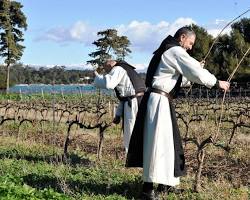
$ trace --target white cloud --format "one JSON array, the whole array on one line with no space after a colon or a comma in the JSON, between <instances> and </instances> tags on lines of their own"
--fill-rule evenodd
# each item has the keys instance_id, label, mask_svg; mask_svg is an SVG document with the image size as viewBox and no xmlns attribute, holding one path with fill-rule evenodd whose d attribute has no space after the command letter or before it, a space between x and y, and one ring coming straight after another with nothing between
<instances>
[{"instance_id":1,"label":"white cloud","mask_svg":"<svg viewBox=\"0 0 250 200\"><path fill-rule=\"evenodd\" d=\"M194 20L190 18L178 18L172 23L165 21L161 21L154 24L147 21L142 21L134 20L127 24L121 24L114 27L118 30L118 34L122 35L126 35L131 42L131 46L132 50L139 51L145 51L152 52L167 35L173 35L177 29L183 26L193 24L191 23L197 24ZM45 41L43 40L58 42L56 43L80 42L87 46L91 45L93 41L97 39L97 31L104 30L111 27L101 28L92 26L82 21L78 21L69 27L55 27L48 30L38 37L37 36L36 41ZM212 36L216 37L222 29L228 22L222 19L217 19L213 22L203 26ZM222 34L229 34L231 30L230 26L224 30Z\"/></svg>"},{"instance_id":2,"label":"white cloud","mask_svg":"<svg viewBox=\"0 0 250 200\"><path fill-rule=\"evenodd\" d=\"M78 21L73 25L69 31L70 33L71 38L77 41L80 41L85 43L86 44L91 44L94 40L96 38L96 34L95 29L88 25L80 21Z\"/></svg>"},{"instance_id":3,"label":"white cloud","mask_svg":"<svg viewBox=\"0 0 250 200\"><path fill-rule=\"evenodd\" d=\"M52 41L60 43L71 42L81 42L85 44L87 46L89 45L95 40L96 36L96 28L92 27L89 25L81 21L78 21L70 27L58 27L52 28L48 30L34 40L39 41Z\"/></svg>"},{"instance_id":4,"label":"white cloud","mask_svg":"<svg viewBox=\"0 0 250 200\"><path fill-rule=\"evenodd\" d=\"M121 35L126 35L129 39L131 42L132 46L135 50L142 51L152 51L160 42L162 40L169 34L173 35L176 31L179 28L186 25L189 25L196 22L190 18L178 18L177 20L172 23L171 23L164 21L154 24L151 23L146 21L142 21L142 22L135 20L131 22L127 25L122 24L122 25L117 26L118 33Z\"/></svg>"},{"instance_id":5,"label":"white cloud","mask_svg":"<svg viewBox=\"0 0 250 200\"><path fill-rule=\"evenodd\" d=\"M179 18L172 23L165 21L161 21L155 24L153 24L147 21L139 21L135 20L126 25L122 24L115 27L120 35L126 35L131 42L131 48L140 51L152 51L160 42L162 40L169 34L174 34L175 31L182 26L191 24L196 22L190 18ZM81 21L78 21L70 27L57 27L49 29L35 40L40 41L44 40L53 41L58 43L75 42L81 42L88 46L97 38L96 33L101 30L105 30L106 28L101 28L93 27L88 24ZM112 27L107 27L108 28Z\"/></svg>"},{"instance_id":6,"label":"white cloud","mask_svg":"<svg viewBox=\"0 0 250 200\"><path fill-rule=\"evenodd\" d=\"M211 34L214 38L215 36L216 38L221 31L221 35L225 34L229 34L231 30L231 26L229 25L227 28L226 26L229 22L225 20L221 19L216 19L215 21L204 26L204 27L210 35ZM224 29L223 31L221 30Z\"/></svg>"},{"instance_id":7,"label":"white cloud","mask_svg":"<svg viewBox=\"0 0 250 200\"><path fill-rule=\"evenodd\" d=\"M49 30L41 36L36 39L39 40L48 40L58 42L63 42L69 40L66 38L69 38L69 34L67 30L68 29L66 29L62 27L56 27L58 28L53 28Z\"/></svg>"},{"instance_id":8,"label":"white cloud","mask_svg":"<svg viewBox=\"0 0 250 200\"><path fill-rule=\"evenodd\" d=\"M221 19L216 19L215 22L216 25L219 25L226 22L225 20Z\"/></svg>"},{"instance_id":9,"label":"white cloud","mask_svg":"<svg viewBox=\"0 0 250 200\"><path fill-rule=\"evenodd\" d=\"M218 35L221 31L223 29L210 29L209 28L208 33L214 37L214 38L218 36ZM221 34L221 35L225 34L229 34L231 30L231 28L227 28L224 30L223 31Z\"/></svg>"}]
</instances>

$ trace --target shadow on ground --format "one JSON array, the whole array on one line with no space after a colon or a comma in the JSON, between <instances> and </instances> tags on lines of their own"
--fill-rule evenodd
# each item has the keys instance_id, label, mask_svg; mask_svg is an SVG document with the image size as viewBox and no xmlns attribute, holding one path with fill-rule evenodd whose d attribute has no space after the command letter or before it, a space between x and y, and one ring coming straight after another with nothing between
<instances>
[{"instance_id":1,"label":"shadow on ground","mask_svg":"<svg viewBox=\"0 0 250 200\"><path fill-rule=\"evenodd\" d=\"M66 194L70 195L78 193L83 194L81 193L89 194L109 196L109 195L116 194L126 197L128 199L139 199L139 196L141 192L141 186L142 184L140 180L136 180L133 182L123 182L118 184L112 183L100 183L95 180L91 179L86 180L86 182L81 181L69 180L65 180L51 176L47 175L45 175L33 174L35 173L22 177L25 184L30 185L30 186L38 189L51 188L59 192L62 192Z\"/></svg>"}]
</instances>

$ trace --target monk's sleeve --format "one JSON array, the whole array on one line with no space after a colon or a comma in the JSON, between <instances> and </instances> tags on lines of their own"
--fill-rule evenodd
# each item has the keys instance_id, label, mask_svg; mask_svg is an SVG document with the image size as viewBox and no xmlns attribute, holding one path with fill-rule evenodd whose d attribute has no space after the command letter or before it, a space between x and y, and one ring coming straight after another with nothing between
<instances>
[{"instance_id":1,"label":"monk's sleeve","mask_svg":"<svg viewBox=\"0 0 250 200\"><path fill-rule=\"evenodd\" d=\"M183 48L179 47L173 47L173 56L175 57L176 61L176 66L178 71L190 81L193 82L203 85L204 85L209 88L213 87L216 83L217 80L216 77L207 70L203 68L200 67L200 62L199 62L190 56Z\"/></svg>"},{"instance_id":2,"label":"monk's sleeve","mask_svg":"<svg viewBox=\"0 0 250 200\"><path fill-rule=\"evenodd\" d=\"M106 76L100 75L96 75L95 80L94 78L94 83L96 87L110 89L114 89L120 82L126 72L124 69L118 66L116 66L109 72L111 73L104 75Z\"/></svg>"}]
</instances>

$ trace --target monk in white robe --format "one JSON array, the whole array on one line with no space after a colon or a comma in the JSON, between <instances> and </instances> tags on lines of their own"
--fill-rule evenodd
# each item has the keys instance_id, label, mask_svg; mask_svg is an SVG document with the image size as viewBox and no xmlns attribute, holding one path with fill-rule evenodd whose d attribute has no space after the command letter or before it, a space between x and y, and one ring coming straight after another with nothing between
<instances>
[{"instance_id":1,"label":"monk in white robe","mask_svg":"<svg viewBox=\"0 0 250 200\"><path fill-rule=\"evenodd\" d=\"M96 78L95 76L94 82L95 86L100 88L111 89L115 89L119 99L120 99L113 122L117 124L120 122L120 118L123 118L123 133L124 135L123 140L126 153L127 153L130 139L135 121L138 109L138 101L137 97L142 96L145 89L145 85L143 80L139 78L139 77L132 66L124 62L120 62L113 60L108 60L104 65L104 70L108 73L105 75L101 75L97 72L95 72ZM141 83L139 84L135 83L136 81Z\"/></svg>"},{"instance_id":2,"label":"monk in white robe","mask_svg":"<svg viewBox=\"0 0 250 200\"><path fill-rule=\"evenodd\" d=\"M143 188L142 199L157 199L153 189L153 183L158 183L157 191L161 192L170 187L178 185L180 181L179 178L185 174L185 164L183 151L179 131L176 120L173 106L171 102L176 94L175 89L180 87L181 81L184 86L189 81L204 85L210 89L215 85L227 91L229 87L229 83L225 81L218 81L214 75L207 70L202 68L200 63L189 55L186 50L191 49L195 41L195 33L187 27L183 27L177 31L174 37L169 36L164 40L159 48L155 51L147 72L146 83L148 90L143 97L139 112L143 113L138 115L132 136L127 159L127 167L139 167L143 166L143 179L144 183ZM143 127L137 128L137 125L140 126L142 119L139 117L143 118ZM142 138L142 148L139 147L140 142L138 138Z\"/></svg>"}]
</instances>

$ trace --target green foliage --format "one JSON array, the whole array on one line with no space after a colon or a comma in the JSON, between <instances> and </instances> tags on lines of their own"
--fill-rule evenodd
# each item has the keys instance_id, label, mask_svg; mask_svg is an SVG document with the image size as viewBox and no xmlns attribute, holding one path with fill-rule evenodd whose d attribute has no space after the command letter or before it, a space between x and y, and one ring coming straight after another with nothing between
<instances>
[{"instance_id":1,"label":"green foliage","mask_svg":"<svg viewBox=\"0 0 250 200\"><path fill-rule=\"evenodd\" d=\"M116 55L116 59L119 60L125 60L125 58L130 52L131 54L131 50L128 48L131 43L130 42L126 36L120 36L122 37L117 36L114 45L113 50L114 48L114 54Z\"/></svg>"},{"instance_id":2,"label":"green foliage","mask_svg":"<svg viewBox=\"0 0 250 200\"><path fill-rule=\"evenodd\" d=\"M212 38L205 29L194 24L192 24L191 27L194 31L196 35L196 41L190 53L190 55L196 58L197 60L202 61L202 60L208 51L210 46L212 42Z\"/></svg>"},{"instance_id":3,"label":"green foliage","mask_svg":"<svg viewBox=\"0 0 250 200\"><path fill-rule=\"evenodd\" d=\"M230 52L228 69L230 73L232 72L240 61L240 60L243 56L247 50L250 46L250 45L249 41L248 43L245 36L237 29L233 29L231 33L231 38L229 43L230 47ZM247 67L249 70L250 62L250 56L247 56L242 63L241 66L237 72L239 74L246 74L247 72ZM249 23L250 25L250 21L249 19ZM248 75L250 75L249 73Z\"/></svg>"},{"instance_id":4,"label":"green foliage","mask_svg":"<svg viewBox=\"0 0 250 200\"><path fill-rule=\"evenodd\" d=\"M89 54L89 56L95 58L92 60L90 60L86 62L94 66L102 66L105 61L106 60L110 58L111 58L110 51L117 36L117 31L114 29L106 29L108 30L98 32L97 35L101 37L96 41L93 42L93 43L97 48L97 50L96 51Z\"/></svg>"},{"instance_id":5,"label":"green foliage","mask_svg":"<svg viewBox=\"0 0 250 200\"><path fill-rule=\"evenodd\" d=\"M249 36L250 28L250 18L244 18L237 22L232 25L232 30L229 35L225 34L220 35L217 39L210 54L207 58L205 68L206 68L220 79L227 79L232 72L236 67L242 57L249 47L250 35ZM211 35L209 35L205 29L196 25L190 25L196 34L196 41L190 54L200 62L207 54L214 40ZM242 63L241 66L235 75L234 79L240 79L248 77L250 74L249 70L250 62L250 56L247 56Z\"/></svg>"},{"instance_id":6,"label":"green foliage","mask_svg":"<svg viewBox=\"0 0 250 200\"><path fill-rule=\"evenodd\" d=\"M15 62L20 59L23 51L24 46L23 46L18 43L23 41L23 34L21 30L21 29L25 29L26 31L27 26L26 22L26 18L23 12L21 11L22 7L21 3L15 1L3 0L2 0L0 4L1 15L0 16L0 26L1 34L0 47L1 45L0 52L0 56L1 56L6 58L5 63L8 65Z\"/></svg>"},{"instance_id":7,"label":"green foliage","mask_svg":"<svg viewBox=\"0 0 250 200\"><path fill-rule=\"evenodd\" d=\"M31 200L45 200L49 199L58 200L65 200L72 199L65 195L54 191L52 188L47 188L40 190L38 190L29 186L23 182L22 178L18 177L14 175L6 175L0 177L0 199L3 200Z\"/></svg>"},{"instance_id":8,"label":"green foliage","mask_svg":"<svg viewBox=\"0 0 250 200\"><path fill-rule=\"evenodd\" d=\"M2 0L0 3L0 56L6 59L4 61L7 66L6 89L8 93L9 87L9 83L10 65L14 63L21 58L22 54L23 54L24 46L19 43L24 41L22 29L26 30L27 26L26 22L26 18L24 14L21 9L22 9L22 7L21 3L14 1L6 0Z\"/></svg>"},{"instance_id":9,"label":"green foliage","mask_svg":"<svg viewBox=\"0 0 250 200\"><path fill-rule=\"evenodd\" d=\"M249 43L250 43L250 19L248 18L242 18L240 21L236 22L232 25L232 29L234 30L238 30L243 36L245 41Z\"/></svg>"},{"instance_id":10,"label":"green foliage","mask_svg":"<svg viewBox=\"0 0 250 200\"><path fill-rule=\"evenodd\" d=\"M228 65L226 57L227 58L229 54L229 43L230 39L228 35L223 35L219 37L217 42L214 46L214 50L211 52L211 56L213 60L211 65L215 66L214 67L214 71L217 75L218 78L220 78L224 79L228 77L227 68Z\"/></svg>"},{"instance_id":11,"label":"green foliage","mask_svg":"<svg viewBox=\"0 0 250 200\"><path fill-rule=\"evenodd\" d=\"M217 71L217 76L220 78L227 78L232 72L236 67L242 57L247 50L250 46L249 39L249 31L246 30L250 30L250 19L244 18L237 22L232 25L232 30L230 35L221 35L218 39L217 43L215 44L214 49L212 53L213 58L212 63L219 71ZM248 55L244 60L241 65L241 66L235 75L234 79L238 79L250 76L249 70L250 62L250 56Z\"/></svg>"},{"instance_id":12,"label":"green foliage","mask_svg":"<svg viewBox=\"0 0 250 200\"><path fill-rule=\"evenodd\" d=\"M130 42L126 36L118 36L117 34L117 30L113 29L106 29L108 30L101 31L96 34L101 37L97 40L92 43L97 47L96 51L89 54L89 56L93 58L93 59L88 61L86 62L96 67L101 67L107 59L114 57L119 60L124 60L125 58L131 51L128 47L130 44Z\"/></svg>"}]
</instances>

